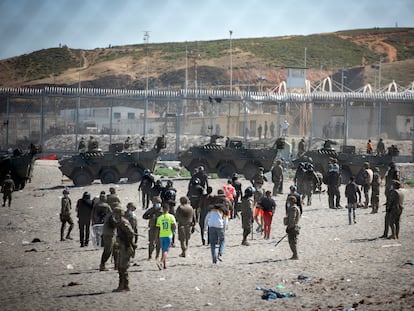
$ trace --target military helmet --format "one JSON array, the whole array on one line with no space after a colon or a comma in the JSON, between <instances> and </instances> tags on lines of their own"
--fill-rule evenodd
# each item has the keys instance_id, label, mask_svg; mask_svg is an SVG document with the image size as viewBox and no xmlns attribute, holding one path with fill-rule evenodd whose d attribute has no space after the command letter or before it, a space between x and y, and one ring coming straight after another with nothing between
<instances>
[{"instance_id":1,"label":"military helmet","mask_svg":"<svg viewBox=\"0 0 414 311\"><path fill-rule=\"evenodd\" d=\"M175 191L170 189L171 190L166 191L165 196L166 199L169 200L175 200L176 196L176 192Z\"/></svg>"},{"instance_id":2,"label":"military helmet","mask_svg":"<svg viewBox=\"0 0 414 311\"><path fill-rule=\"evenodd\" d=\"M162 181L160 180L158 180L154 183L158 186L162 186Z\"/></svg>"},{"instance_id":3,"label":"military helmet","mask_svg":"<svg viewBox=\"0 0 414 311\"><path fill-rule=\"evenodd\" d=\"M251 186L250 186L246 188L245 191L245 195L248 196L252 196L254 194L255 190L255 188Z\"/></svg>"},{"instance_id":4,"label":"military helmet","mask_svg":"<svg viewBox=\"0 0 414 311\"><path fill-rule=\"evenodd\" d=\"M232 178L233 180L238 179L238 174L237 173L233 173Z\"/></svg>"},{"instance_id":5,"label":"military helmet","mask_svg":"<svg viewBox=\"0 0 414 311\"><path fill-rule=\"evenodd\" d=\"M205 169L204 166L200 165L198 169L200 173L201 172L204 172Z\"/></svg>"},{"instance_id":6,"label":"military helmet","mask_svg":"<svg viewBox=\"0 0 414 311\"><path fill-rule=\"evenodd\" d=\"M172 187L173 185L173 181L171 180L167 180L166 186L167 184L168 187Z\"/></svg>"},{"instance_id":7,"label":"military helmet","mask_svg":"<svg viewBox=\"0 0 414 311\"><path fill-rule=\"evenodd\" d=\"M366 169L368 169L370 166L369 162L364 162L363 167Z\"/></svg>"},{"instance_id":8,"label":"military helmet","mask_svg":"<svg viewBox=\"0 0 414 311\"><path fill-rule=\"evenodd\" d=\"M290 191L296 191L297 189L298 188L294 185L292 185L289 187Z\"/></svg>"},{"instance_id":9,"label":"military helmet","mask_svg":"<svg viewBox=\"0 0 414 311\"><path fill-rule=\"evenodd\" d=\"M144 175L148 175L152 172L148 169L145 169L144 171Z\"/></svg>"},{"instance_id":10,"label":"military helmet","mask_svg":"<svg viewBox=\"0 0 414 311\"><path fill-rule=\"evenodd\" d=\"M91 195L89 192L84 192L83 195L83 199L87 199L85 200L90 199Z\"/></svg>"}]
</instances>

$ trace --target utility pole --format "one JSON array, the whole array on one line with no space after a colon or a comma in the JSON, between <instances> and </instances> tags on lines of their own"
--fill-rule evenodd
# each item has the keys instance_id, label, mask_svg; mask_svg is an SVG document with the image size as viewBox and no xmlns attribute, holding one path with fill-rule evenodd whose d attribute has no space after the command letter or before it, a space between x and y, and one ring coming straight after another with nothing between
<instances>
[{"instance_id":1,"label":"utility pole","mask_svg":"<svg viewBox=\"0 0 414 311\"><path fill-rule=\"evenodd\" d=\"M143 39L145 44L146 54L146 86L145 99L144 116L143 133L143 137L147 136L146 135L147 129L147 121L148 105L148 101L149 81L149 52L148 47L149 37L149 31L144 31L144 37Z\"/></svg>"},{"instance_id":2,"label":"utility pole","mask_svg":"<svg viewBox=\"0 0 414 311\"><path fill-rule=\"evenodd\" d=\"M80 96L81 82L81 78L82 58L82 50L80 50L79 55L80 60L79 61L79 67L78 86L78 95L76 107L75 124L75 150L77 150L78 145L79 125L79 118L80 100Z\"/></svg>"},{"instance_id":3,"label":"utility pole","mask_svg":"<svg viewBox=\"0 0 414 311\"><path fill-rule=\"evenodd\" d=\"M233 31L231 30L229 31L230 37L230 95L232 92L232 83L233 79L232 66L232 35ZM230 127L231 109L231 105L229 100L228 105L228 109L227 128L227 136L230 136Z\"/></svg>"}]
</instances>

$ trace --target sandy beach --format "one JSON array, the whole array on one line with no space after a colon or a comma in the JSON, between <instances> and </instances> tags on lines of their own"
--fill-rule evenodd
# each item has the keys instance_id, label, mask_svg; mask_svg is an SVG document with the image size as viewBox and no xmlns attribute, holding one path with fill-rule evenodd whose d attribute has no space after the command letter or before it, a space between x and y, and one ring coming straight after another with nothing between
<instances>
[{"instance_id":1,"label":"sandy beach","mask_svg":"<svg viewBox=\"0 0 414 311\"><path fill-rule=\"evenodd\" d=\"M291 252L286 238L275 247L275 243L286 234L282 219L285 213L284 204L291 180L284 182L284 194L276 196L277 209L273 220L270 240L255 232L249 246L241 246L242 235L241 220L235 219L230 221L226 235L226 246L222 262L213 266L209 246L202 246L199 231L192 235L187 259L179 257L180 246L171 249L168 259L168 269L159 271L154 260L147 261L147 221L142 219L143 210L138 200L138 184L115 184L123 206L132 201L138 204L139 236L137 253L130 266L130 292L112 293L118 284L118 274L108 262L109 271L102 272L98 270L102 250L95 250L91 245L80 249L78 228L74 210L71 214L75 222L72 241L60 242L60 200L63 188L68 185L73 208L85 190L96 196L103 190L108 192L110 185L103 185L98 182L83 188L72 187L72 182L62 177L57 161L36 161L32 180L23 191L15 192L11 208L0 207L0 310L232 310L351 310L414 310L414 267L406 262L414 260L414 190L405 187L405 200L399 240L380 239L384 228L384 186L381 187L379 214L370 214L371 209L357 209L357 224L348 225L347 209L329 210L327 194L315 195L311 206L304 206L299 243L299 260L289 260ZM267 300L262 299L263 290L259 288L272 289L282 293L294 293L296 297ZM173 180L178 192L177 198L186 194L188 179ZM213 178L210 182L215 193L227 180ZM341 204L345 207L344 186L341 186ZM242 179L243 189L251 183ZM266 182L265 188L271 190L273 185ZM307 276L306 280L299 280L297 276Z\"/></svg>"}]
</instances>

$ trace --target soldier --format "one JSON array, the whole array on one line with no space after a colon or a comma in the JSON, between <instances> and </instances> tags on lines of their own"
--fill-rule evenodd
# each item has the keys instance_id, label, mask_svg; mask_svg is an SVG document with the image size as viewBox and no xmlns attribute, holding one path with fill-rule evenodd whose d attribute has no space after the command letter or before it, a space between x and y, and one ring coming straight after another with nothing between
<instances>
[{"instance_id":1,"label":"soldier","mask_svg":"<svg viewBox=\"0 0 414 311\"><path fill-rule=\"evenodd\" d=\"M289 203L287 199L290 197L288 196L294 196L296 199L296 204L298 207L300 211L301 216L303 212L302 205L302 200L301 195L297 192L297 188L295 185L291 185L289 189L290 189L290 192L287 197L285 205L285 210L287 214L287 211Z\"/></svg>"},{"instance_id":2,"label":"soldier","mask_svg":"<svg viewBox=\"0 0 414 311\"><path fill-rule=\"evenodd\" d=\"M264 139L267 139L268 125L267 121L265 121L264 130Z\"/></svg>"},{"instance_id":3,"label":"soldier","mask_svg":"<svg viewBox=\"0 0 414 311\"><path fill-rule=\"evenodd\" d=\"M154 149L155 149L157 153L161 151L159 150L166 148L166 142L165 137L163 134L161 137L157 137L157 139L154 145Z\"/></svg>"},{"instance_id":4,"label":"soldier","mask_svg":"<svg viewBox=\"0 0 414 311\"><path fill-rule=\"evenodd\" d=\"M294 176L293 181L297 188L297 191L302 194L303 194L304 188L304 182L305 168L305 164L304 162L300 162L297 168Z\"/></svg>"},{"instance_id":5,"label":"soldier","mask_svg":"<svg viewBox=\"0 0 414 311\"><path fill-rule=\"evenodd\" d=\"M164 188L161 180L157 180L152 188L151 187L149 198L150 196L151 201L152 201L154 197L161 197L162 192L163 194Z\"/></svg>"},{"instance_id":6,"label":"soldier","mask_svg":"<svg viewBox=\"0 0 414 311\"><path fill-rule=\"evenodd\" d=\"M90 233L90 229L92 210L92 202L90 198L91 197L89 192L84 192L82 198L77 201L76 209L79 227L80 234L80 247L88 246L89 239Z\"/></svg>"},{"instance_id":7,"label":"soldier","mask_svg":"<svg viewBox=\"0 0 414 311\"><path fill-rule=\"evenodd\" d=\"M392 235L387 238L392 239L399 239L400 223L400 217L402 213L403 209L404 195L400 189L401 185L400 181L394 179L393 186L390 191L389 196L387 203L387 208L389 215L389 225L391 228ZM388 232L388 226L385 229L384 235L387 236Z\"/></svg>"},{"instance_id":8,"label":"soldier","mask_svg":"<svg viewBox=\"0 0 414 311\"><path fill-rule=\"evenodd\" d=\"M324 176L323 181L327 186L328 188L328 201L329 207L330 209L341 208L340 201L340 193L339 189L341 182L341 175L339 171L339 167L338 164L334 163L329 165L329 169L328 173Z\"/></svg>"},{"instance_id":9,"label":"soldier","mask_svg":"<svg viewBox=\"0 0 414 311\"><path fill-rule=\"evenodd\" d=\"M296 197L290 195L288 198L287 221L286 219L286 232L288 236L289 245L292 252L292 256L290 259L294 260L298 260L297 247L297 237L299 233L300 228L298 224L301 216L300 211L296 203Z\"/></svg>"},{"instance_id":10,"label":"soldier","mask_svg":"<svg viewBox=\"0 0 414 311\"><path fill-rule=\"evenodd\" d=\"M171 180L167 180L166 186L162 188L162 190L160 196L162 200L162 202L166 202L170 199L172 198L175 201L177 190L178 189L174 188L173 181ZM174 214L174 211L170 210L170 213Z\"/></svg>"},{"instance_id":11,"label":"soldier","mask_svg":"<svg viewBox=\"0 0 414 311\"><path fill-rule=\"evenodd\" d=\"M126 218L122 216L123 212L120 208L115 208L113 212L113 219L116 226L117 234L117 243L119 246L119 256L116 265L118 269L119 279L119 283L118 287L113 292L129 291L129 279L128 270L130 262L130 258L134 257L135 253L136 245L133 241L134 235L135 235L130 223Z\"/></svg>"},{"instance_id":12,"label":"soldier","mask_svg":"<svg viewBox=\"0 0 414 311\"><path fill-rule=\"evenodd\" d=\"M144 136L142 137L141 138L139 146L140 149L145 149L146 145L145 137Z\"/></svg>"},{"instance_id":13,"label":"soldier","mask_svg":"<svg viewBox=\"0 0 414 311\"><path fill-rule=\"evenodd\" d=\"M162 215L161 204L161 200L158 196L158 198L154 198L153 202L153 206L149 209L146 210L142 217L147 220L148 220L148 239L149 243L148 250L148 260L152 259L152 254L155 248L156 250L156 258L158 261L160 250L160 244L158 243L154 243L154 242L156 238L156 221L159 216Z\"/></svg>"},{"instance_id":14,"label":"soldier","mask_svg":"<svg viewBox=\"0 0 414 311\"><path fill-rule=\"evenodd\" d=\"M92 225L99 224L103 224L105 219L106 215L112 211L110 205L106 203L106 199L105 192L101 193L99 199L95 200L93 204L91 220L92 221Z\"/></svg>"},{"instance_id":15,"label":"soldier","mask_svg":"<svg viewBox=\"0 0 414 311\"><path fill-rule=\"evenodd\" d=\"M371 205L372 209L371 214L377 213L378 212L379 204L379 198L380 190L381 178L380 174L379 169L378 167L375 167L373 173L373 177L371 185L372 186L371 191Z\"/></svg>"},{"instance_id":16,"label":"soldier","mask_svg":"<svg viewBox=\"0 0 414 311\"><path fill-rule=\"evenodd\" d=\"M395 162L390 162L388 166L389 166L389 168L386 174L385 179L385 195L388 200L388 195L391 187L393 183L393 180L400 180L400 172L397 168Z\"/></svg>"},{"instance_id":17,"label":"soldier","mask_svg":"<svg viewBox=\"0 0 414 311\"><path fill-rule=\"evenodd\" d=\"M248 241L247 242L247 238L251 232L253 223L253 218L254 200L253 195L255 191L255 189L254 188L250 186L245 189L245 194L243 198L242 197L241 208L242 221L243 235L243 239L241 244L245 246L249 246L250 245Z\"/></svg>"},{"instance_id":18,"label":"soldier","mask_svg":"<svg viewBox=\"0 0 414 311\"><path fill-rule=\"evenodd\" d=\"M302 199L304 202L304 198L307 197L307 206L311 205L312 197L313 192L318 188L320 188L319 181L319 179L314 170L313 166L314 165L310 163L306 163L304 176L303 183L303 191L302 195L303 195Z\"/></svg>"},{"instance_id":19,"label":"soldier","mask_svg":"<svg viewBox=\"0 0 414 311\"><path fill-rule=\"evenodd\" d=\"M197 171L196 172L193 176L193 179L198 178L199 178L200 182L200 184L203 188L205 191L209 185L208 182L208 175L205 170L204 166L199 166Z\"/></svg>"},{"instance_id":20,"label":"soldier","mask_svg":"<svg viewBox=\"0 0 414 311\"><path fill-rule=\"evenodd\" d=\"M199 211L200 205L200 201L204 193L204 189L201 185L201 182L199 178L195 178L190 186L190 188L187 194L187 196L190 200L192 208L195 210L196 219L198 222L199 218L200 210Z\"/></svg>"},{"instance_id":21,"label":"soldier","mask_svg":"<svg viewBox=\"0 0 414 311\"><path fill-rule=\"evenodd\" d=\"M109 205L110 205L111 209L114 209L115 206L120 205L121 205L121 202L118 195L117 196L116 190L114 187L110 187L109 190L110 193L107 195L106 200Z\"/></svg>"},{"instance_id":22,"label":"soldier","mask_svg":"<svg viewBox=\"0 0 414 311\"><path fill-rule=\"evenodd\" d=\"M271 172L272 176L272 181L274 185L273 188L273 193L272 191L273 196L276 196L278 194L282 194L283 192L283 168L281 164L282 163L281 160L277 160L276 163L276 165L272 168Z\"/></svg>"},{"instance_id":23,"label":"soldier","mask_svg":"<svg viewBox=\"0 0 414 311\"><path fill-rule=\"evenodd\" d=\"M345 196L347 199L348 216L349 224L350 225L352 224L351 219L351 212L353 212L353 219L354 223L356 223L356 219L355 210L357 206L357 202L361 202L361 193L357 185L356 185L354 176L350 176L350 178L349 182L346 186L345 191Z\"/></svg>"},{"instance_id":24,"label":"soldier","mask_svg":"<svg viewBox=\"0 0 414 311\"><path fill-rule=\"evenodd\" d=\"M85 153L86 151L86 142L84 137L83 136L79 142L78 147L79 154L80 153Z\"/></svg>"},{"instance_id":25,"label":"soldier","mask_svg":"<svg viewBox=\"0 0 414 311\"><path fill-rule=\"evenodd\" d=\"M88 151L93 151L99 148L99 145L97 140L92 136L90 136L90 138L88 142Z\"/></svg>"},{"instance_id":26,"label":"soldier","mask_svg":"<svg viewBox=\"0 0 414 311\"><path fill-rule=\"evenodd\" d=\"M67 222L69 224L69 228L66 237L66 239L72 240L70 234L73 228L74 224L71 215L71 200L69 197L69 192L66 188L63 191L63 196L61 200L61 206L60 219L62 224L61 225L61 241L65 241L64 234L65 228Z\"/></svg>"},{"instance_id":27,"label":"soldier","mask_svg":"<svg viewBox=\"0 0 414 311\"><path fill-rule=\"evenodd\" d=\"M382 156L385 155L385 145L383 141L383 138L380 138L378 144L377 142L377 146L376 150L377 154L378 155Z\"/></svg>"},{"instance_id":28,"label":"soldier","mask_svg":"<svg viewBox=\"0 0 414 311\"><path fill-rule=\"evenodd\" d=\"M242 185L238 178L238 174L236 173L235 172L232 176L232 184L235 189L236 193L236 197L234 199L233 218L239 217L238 216L238 212L239 208L238 206L240 202L240 199L242 195Z\"/></svg>"},{"instance_id":29,"label":"soldier","mask_svg":"<svg viewBox=\"0 0 414 311\"><path fill-rule=\"evenodd\" d=\"M298 145L298 151L297 155L298 157L302 156L305 152L305 139L303 138L302 137Z\"/></svg>"},{"instance_id":30,"label":"soldier","mask_svg":"<svg viewBox=\"0 0 414 311\"><path fill-rule=\"evenodd\" d=\"M3 205L1 206L5 207L7 200L8 202L8 207L12 206L11 205L12 197L12 193L15 189L15 184L10 174L6 174L5 179L3 182L2 186L1 191L3 194Z\"/></svg>"},{"instance_id":31,"label":"soldier","mask_svg":"<svg viewBox=\"0 0 414 311\"><path fill-rule=\"evenodd\" d=\"M131 148L132 146L131 138L128 136L124 143L124 149L127 150Z\"/></svg>"},{"instance_id":32,"label":"soldier","mask_svg":"<svg viewBox=\"0 0 414 311\"><path fill-rule=\"evenodd\" d=\"M134 233L134 238L133 240L136 245L138 241L138 222L137 217L135 213L136 209L136 205L134 203L130 202L127 205L127 209L124 215L124 216L130 223Z\"/></svg>"},{"instance_id":33,"label":"soldier","mask_svg":"<svg viewBox=\"0 0 414 311\"><path fill-rule=\"evenodd\" d=\"M148 208L151 194L151 189L155 183L155 179L150 170L145 168L144 173L139 186L137 190L142 192L142 206L143 210Z\"/></svg>"},{"instance_id":34,"label":"soldier","mask_svg":"<svg viewBox=\"0 0 414 311\"><path fill-rule=\"evenodd\" d=\"M265 175L264 174L264 169L263 167L259 167L259 172L252 177L251 182L254 188L259 191L261 190L263 186L265 181L268 181Z\"/></svg>"},{"instance_id":35,"label":"soldier","mask_svg":"<svg viewBox=\"0 0 414 311\"><path fill-rule=\"evenodd\" d=\"M364 204L364 208L368 208L369 200L369 192L371 188L371 185L373 177L373 172L370 168L370 166L369 162L365 162L363 165L356 178L356 184L357 184L362 186L365 200Z\"/></svg>"},{"instance_id":36,"label":"soldier","mask_svg":"<svg viewBox=\"0 0 414 311\"><path fill-rule=\"evenodd\" d=\"M180 242L182 253L178 256L182 257L186 257L188 247L190 238L195 229L194 229L196 221L195 216L194 210L191 206L187 197L180 197L180 204L177 208L176 213L176 219L178 227L178 238Z\"/></svg>"},{"instance_id":37,"label":"soldier","mask_svg":"<svg viewBox=\"0 0 414 311\"><path fill-rule=\"evenodd\" d=\"M116 220L112 209L111 212L107 213L104 220L102 236L104 249L102 254L101 259L99 270L102 271L108 271L105 266L106 263L113 253L113 250L115 242ZM118 269L117 262L118 256L115 256L115 269ZM116 211L121 213L120 206L116 206L114 210L118 210Z\"/></svg>"}]
</instances>

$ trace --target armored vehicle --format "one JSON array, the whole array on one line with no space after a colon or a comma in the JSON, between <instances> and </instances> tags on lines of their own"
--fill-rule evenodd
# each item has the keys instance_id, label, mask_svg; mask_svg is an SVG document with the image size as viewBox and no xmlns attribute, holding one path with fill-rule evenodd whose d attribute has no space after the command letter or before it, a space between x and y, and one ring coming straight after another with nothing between
<instances>
[{"instance_id":1,"label":"armored vehicle","mask_svg":"<svg viewBox=\"0 0 414 311\"><path fill-rule=\"evenodd\" d=\"M342 179L342 183L348 183L350 176L356 176L365 162L369 162L371 168L375 167L379 168L381 177L384 177L388 167L389 163L393 161L393 157L399 154L398 148L394 146L388 148L388 153L384 155L368 154L359 154L355 152L355 146L341 146L341 151L337 152L335 149L323 147L323 148L315 150L310 150L306 152L300 157L293 161L296 167L301 162L307 162L311 158L315 170L318 171L324 175L328 172L330 162L335 158L341 169Z\"/></svg>"},{"instance_id":2,"label":"armored vehicle","mask_svg":"<svg viewBox=\"0 0 414 311\"><path fill-rule=\"evenodd\" d=\"M185 168L192 172L202 165L207 173L217 173L218 177L223 178L230 178L235 173L239 173L244 174L245 178L250 179L258 172L260 167L263 167L265 173L271 169L278 150L283 149L285 142L284 138L280 138L276 140L272 147L258 146L253 147L244 145L241 140L228 138L224 145L217 143L217 139L224 138L223 136L212 135L208 144L190 147L187 151L179 152L178 159Z\"/></svg>"},{"instance_id":3,"label":"armored vehicle","mask_svg":"<svg viewBox=\"0 0 414 311\"><path fill-rule=\"evenodd\" d=\"M41 147L31 144L29 151L25 152L19 149L15 149L13 152L9 152L5 151L0 153L0 184L2 184L7 174L10 174L15 184L15 190L22 190L26 184L32 177L33 167L34 169L35 155L41 151Z\"/></svg>"},{"instance_id":4,"label":"armored vehicle","mask_svg":"<svg viewBox=\"0 0 414 311\"><path fill-rule=\"evenodd\" d=\"M143 176L144 169L148 169L153 170L158 160L161 150L166 148L165 137L158 137L154 147L150 150L124 150L124 145L121 143L109 145L109 151L103 152L99 149L83 152L76 155L59 160L60 168L61 172L72 180L75 186L83 186L91 184L95 179L99 179L104 184L119 182L121 178L128 178L128 182L138 182Z\"/></svg>"}]
</instances>

